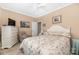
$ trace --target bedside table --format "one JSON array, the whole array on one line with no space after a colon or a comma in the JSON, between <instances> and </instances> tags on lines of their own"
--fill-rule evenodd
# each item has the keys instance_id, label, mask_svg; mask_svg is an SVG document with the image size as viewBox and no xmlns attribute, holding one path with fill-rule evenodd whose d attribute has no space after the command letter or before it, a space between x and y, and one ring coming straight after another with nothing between
<instances>
[{"instance_id":1,"label":"bedside table","mask_svg":"<svg viewBox=\"0 0 79 59\"><path fill-rule=\"evenodd\" d=\"M77 55L79 54L79 39L77 37L76 39L72 39L72 45L71 52Z\"/></svg>"},{"instance_id":2,"label":"bedside table","mask_svg":"<svg viewBox=\"0 0 79 59\"><path fill-rule=\"evenodd\" d=\"M29 37L32 37L32 35L30 35L25 32L21 32L20 34L19 32L19 41L21 42L25 39Z\"/></svg>"}]
</instances>

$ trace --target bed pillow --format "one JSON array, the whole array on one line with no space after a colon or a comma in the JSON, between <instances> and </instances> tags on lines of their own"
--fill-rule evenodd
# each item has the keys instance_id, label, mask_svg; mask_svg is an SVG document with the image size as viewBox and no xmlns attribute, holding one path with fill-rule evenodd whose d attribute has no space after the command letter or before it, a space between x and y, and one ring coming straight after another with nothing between
<instances>
[{"instance_id":1,"label":"bed pillow","mask_svg":"<svg viewBox=\"0 0 79 59\"><path fill-rule=\"evenodd\" d=\"M45 32L45 35L51 35L60 36L71 37L70 34L70 33L58 32Z\"/></svg>"}]
</instances>

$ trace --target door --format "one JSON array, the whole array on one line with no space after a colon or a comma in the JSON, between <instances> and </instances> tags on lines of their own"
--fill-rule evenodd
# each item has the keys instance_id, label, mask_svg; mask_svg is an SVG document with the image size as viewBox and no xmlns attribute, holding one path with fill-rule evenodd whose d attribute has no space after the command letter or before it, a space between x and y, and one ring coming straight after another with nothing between
<instances>
[{"instance_id":1,"label":"door","mask_svg":"<svg viewBox=\"0 0 79 59\"><path fill-rule=\"evenodd\" d=\"M32 22L32 36L37 36L38 34L38 22Z\"/></svg>"},{"instance_id":2,"label":"door","mask_svg":"<svg viewBox=\"0 0 79 59\"><path fill-rule=\"evenodd\" d=\"M38 36L41 32L41 22L38 22Z\"/></svg>"}]
</instances>

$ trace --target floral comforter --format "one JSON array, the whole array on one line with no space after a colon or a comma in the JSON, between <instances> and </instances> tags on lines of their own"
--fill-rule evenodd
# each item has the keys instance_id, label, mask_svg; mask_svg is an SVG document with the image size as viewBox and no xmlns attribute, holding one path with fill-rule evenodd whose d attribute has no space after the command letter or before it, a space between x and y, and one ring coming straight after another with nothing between
<instances>
[{"instance_id":1,"label":"floral comforter","mask_svg":"<svg viewBox=\"0 0 79 59\"><path fill-rule=\"evenodd\" d=\"M20 45L20 49L23 50L24 54L29 55L69 55L70 53L70 39L68 37L55 35L42 35L40 36L34 37L30 37L23 40L22 44Z\"/></svg>"}]
</instances>

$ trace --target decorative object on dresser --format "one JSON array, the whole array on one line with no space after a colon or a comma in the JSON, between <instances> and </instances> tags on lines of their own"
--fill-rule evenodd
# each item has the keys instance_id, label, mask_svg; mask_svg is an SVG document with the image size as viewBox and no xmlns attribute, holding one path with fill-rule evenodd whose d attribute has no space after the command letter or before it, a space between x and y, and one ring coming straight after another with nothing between
<instances>
[{"instance_id":1,"label":"decorative object on dresser","mask_svg":"<svg viewBox=\"0 0 79 59\"><path fill-rule=\"evenodd\" d=\"M72 47L71 52L74 54L78 55L79 53L79 38L76 38L72 39Z\"/></svg>"},{"instance_id":2,"label":"decorative object on dresser","mask_svg":"<svg viewBox=\"0 0 79 59\"><path fill-rule=\"evenodd\" d=\"M10 18L8 18L8 25L11 26L16 26L16 21Z\"/></svg>"},{"instance_id":3,"label":"decorative object on dresser","mask_svg":"<svg viewBox=\"0 0 79 59\"><path fill-rule=\"evenodd\" d=\"M15 44L18 42L17 36L18 32L18 29L14 26L2 26L1 29L1 37L2 35L1 40L2 45L1 43L2 46L2 49L6 48L10 48Z\"/></svg>"}]
</instances>

